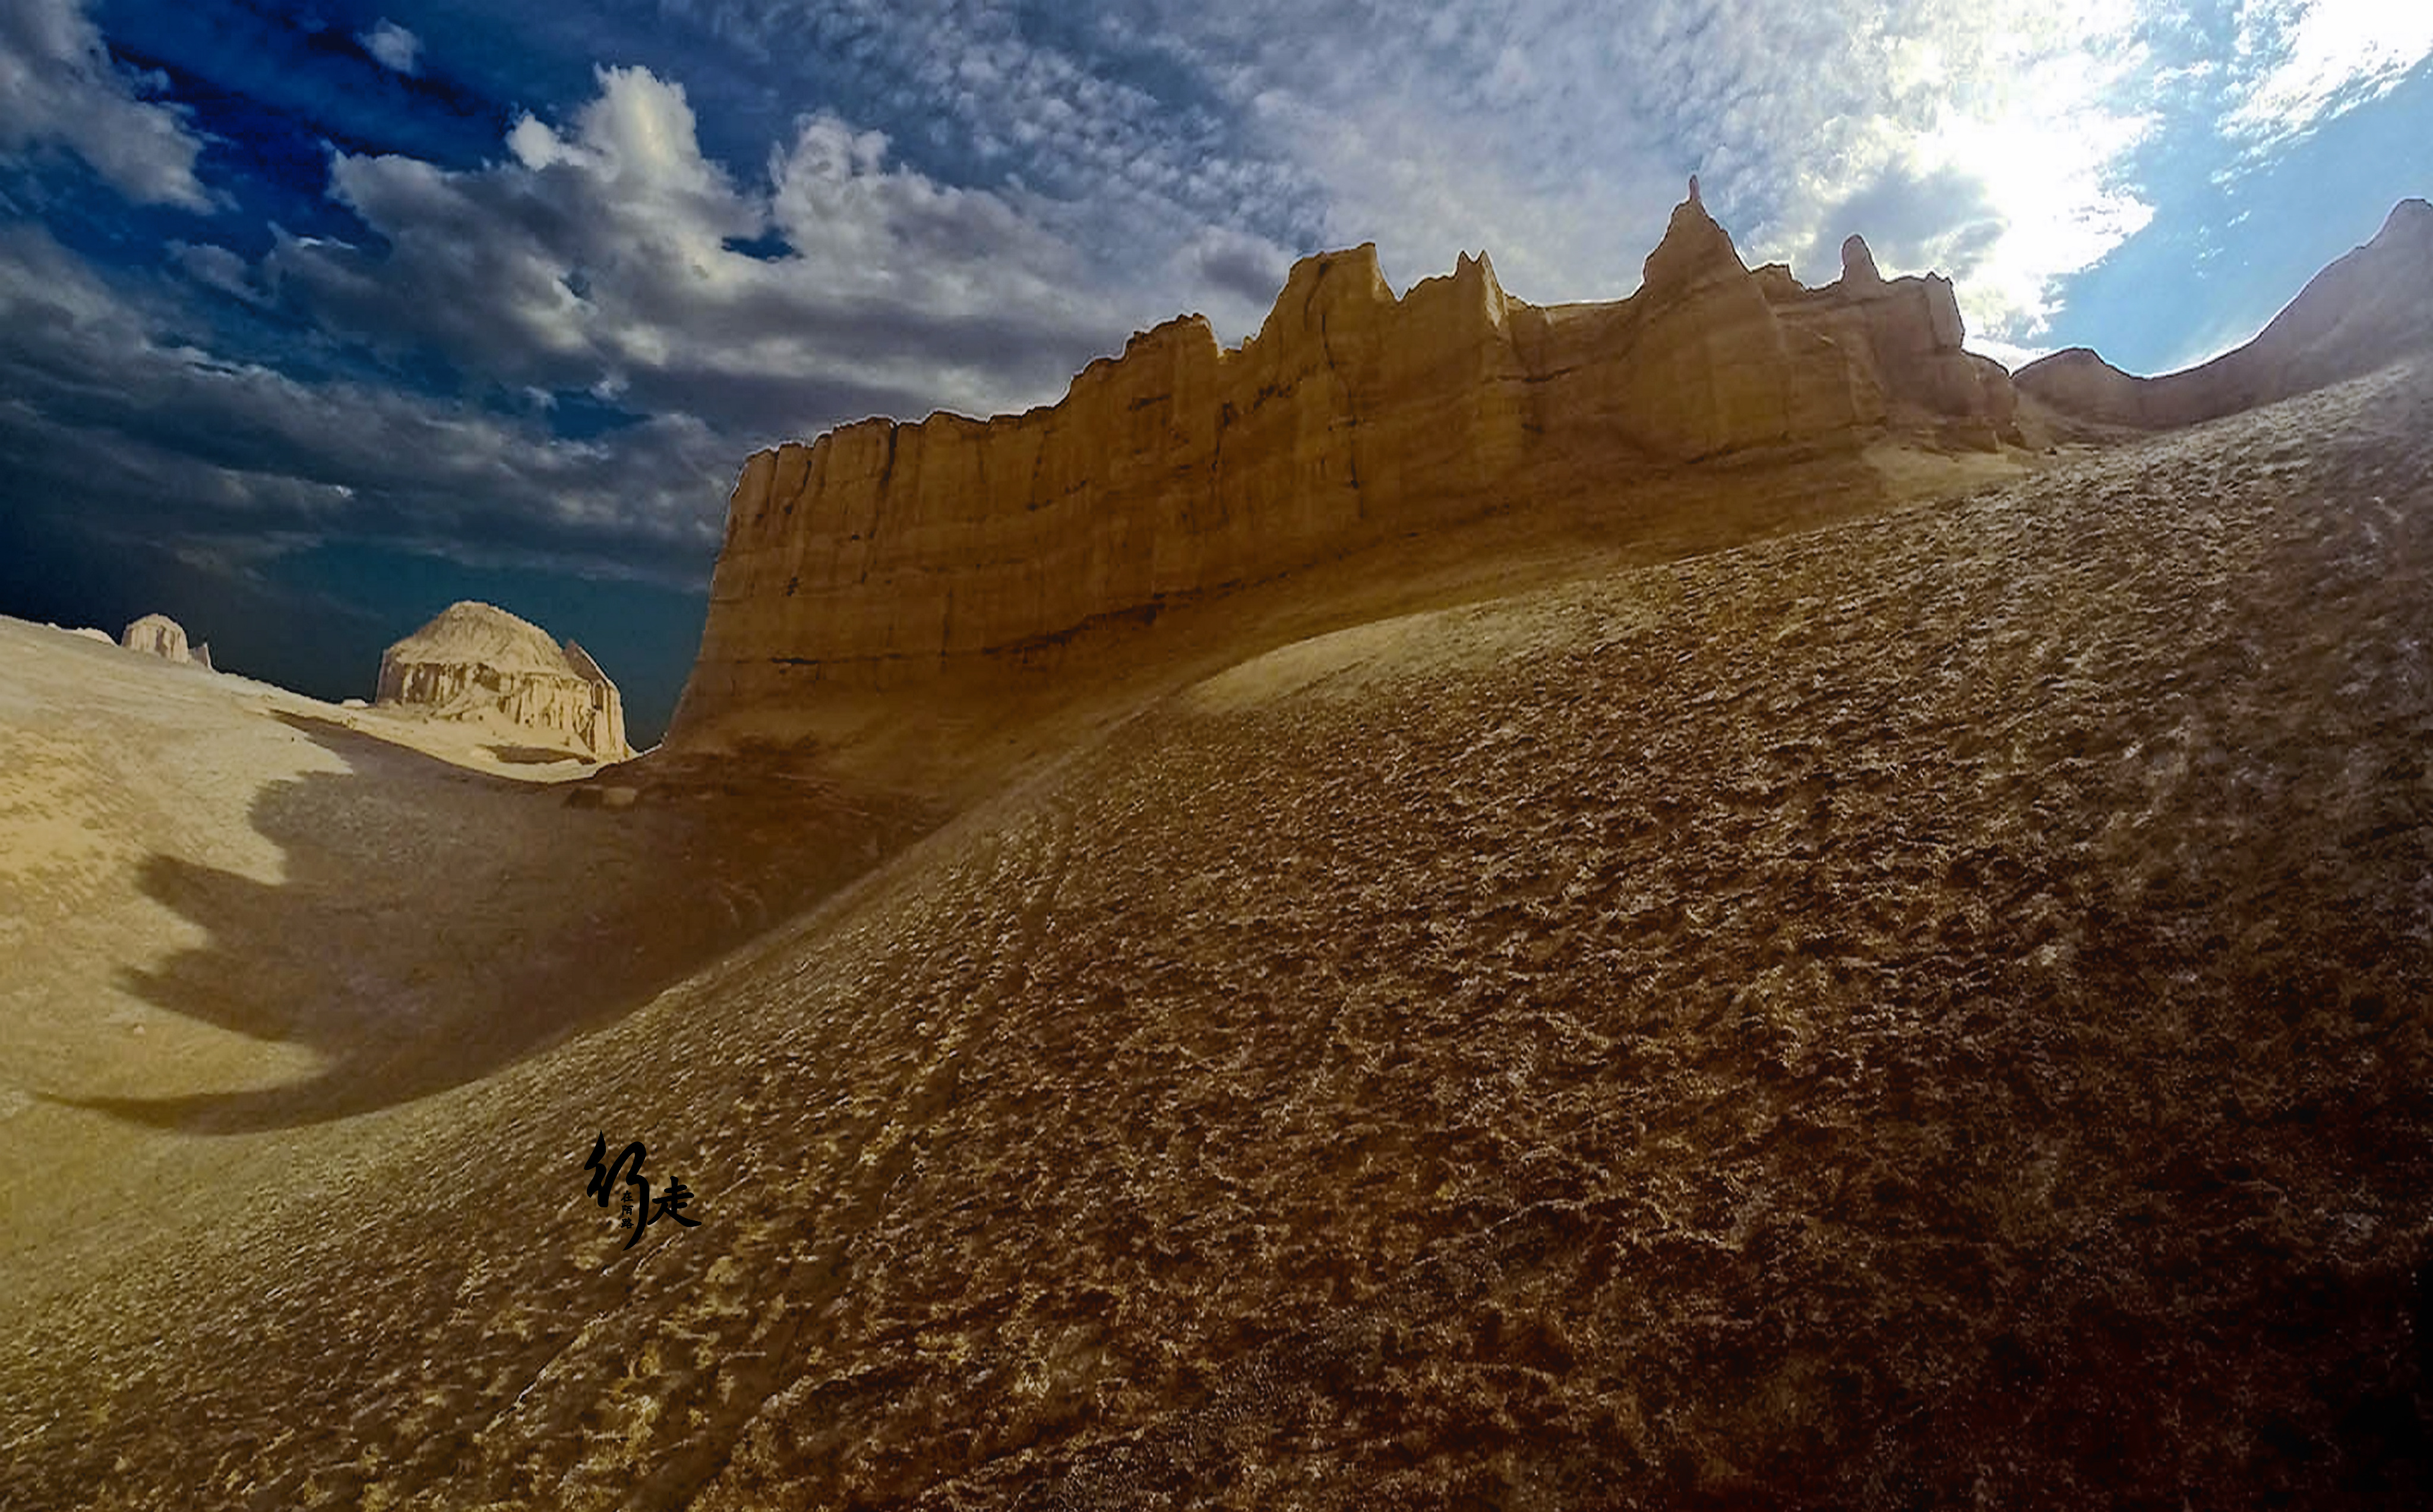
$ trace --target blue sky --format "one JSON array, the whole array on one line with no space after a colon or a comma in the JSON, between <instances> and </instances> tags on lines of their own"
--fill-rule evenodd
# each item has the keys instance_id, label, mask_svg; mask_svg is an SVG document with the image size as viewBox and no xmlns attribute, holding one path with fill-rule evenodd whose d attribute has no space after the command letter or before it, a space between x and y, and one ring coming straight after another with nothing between
<instances>
[{"instance_id":1,"label":"blue sky","mask_svg":"<svg viewBox=\"0 0 2433 1512\"><path fill-rule=\"evenodd\" d=\"M1825 281L1843 235L1864 233L1886 269L1953 276L1975 347L2007 361L2082 343L2139 372L2186 365L2250 336L2323 263L2371 236L2398 198L2433 193L2433 7L2377 0L1648 0L1409 5L1150 0L1121 6L786 0L418 0L288 5L266 0L9 0L0 40L0 612L106 625L165 607L235 667L329 696L368 691L380 647L458 596L488 596L596 649L653 734L690 657L728 486L749 450L870 414L984 413L1054 399L1078 366L1167 315L1199 309L1232 340L1253 329L1295 255L1373 239L1398 288L1486 247L1513 294L1540 302L1625 296L1691 172L1745 255Z\"/></svg>"}]
</instances>

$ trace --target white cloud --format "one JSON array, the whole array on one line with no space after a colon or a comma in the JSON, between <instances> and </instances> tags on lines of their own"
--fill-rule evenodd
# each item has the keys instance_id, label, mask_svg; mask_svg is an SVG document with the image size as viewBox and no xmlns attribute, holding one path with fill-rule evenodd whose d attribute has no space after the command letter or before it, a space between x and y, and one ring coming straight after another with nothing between
<instances>
[{"instance_id":1,"label":"white cloud","mask_svg":"<svg viewBox=\"0 0 2433 1512\"><path fill-rule=\"evenodd\" d=\"M98 28L84 12L83 0L11 0L0 9L0 155L15 157L43 146L62 146L73 152L121 193L134 200L207 211L214 202L194 173L202 144L186 127L183 111L142 97L158 87L158 81L118 67L110 56Z\"/></svg>"},{"instance_id":2,"label":"white cloud","mask_svg":"<svg viewBox=\"0 0 2433 1512\"><path fill-rule=\"evenodd\" d=\"M340 330L387 346L434 348L469 372L502 382L569 389L608 385L644 411L679 410L791 433L871 413L944 406L984 412L1049 399L1082 359L1120 344L1123 329L1071 244L1023 196L946 186L890 162L887 140L824 113L806 117L768 159L766 182L746 186L701 152L693 112L681 88L639 68L603 70L599 93L562 128L527 116L509 131L505 161L459 172L401 156L335 156L330 189L387 244L380 252L325 240L285 240L264 259L264 281ZM773 233L784 250L764 256Z\"/></svg>"},{"instance_id":3,"label":"white cloud","mask_svg":"<svg viewBox=\"0 0 2433 1512\"><path fill-rule=\"evenodd\" d=\"M1688 173L1700 173L1707 200L1753 261L1790 260L1810 279L1835 275L1834 248L1853 229L1870 236L1888 270L1951 272L1973 328L2013 342L2031 339L2050 323L2055 281L2097 261L2145 224L2152 212L2122 173L2151 126L2139 5L2054 0L1989 8L1971 0L1824 0L1794 9L1767 0L1655 0L1622 10L1567 0L1457 1L1431 8L1426 25L1377 18L1362 32L1320 45L1279 13L1253 20L1248 32L1178 5L1167 18L1182 54L1208 58L1245 46L1256 57L1253 114L1327 191L1326 229L1334 240L1377 237L1390 265L1414 277L1442 269L1461 246L1487 246L1514 293L1545 301L1627 293Z\"/></svg>"},{"instance_id":4,"label":"white cloud","mask_svg":"<svg viewBox=\"0 0 2433 1512\"><path fill-rule=\"evenodd\" d=\"M196 283L254 306L265 303L262 291L252 283L250 266L235 253L219 246L171 242L166 248L169 263Z\"/></svg>"},{"instance_id":5,"label":"white cloud","mask_svg":"<svg viewBox=\"0 0 2433 1512\"><path fill-rule=\"evenodd\" d=\"M2254 0L2240 8L2237 41L2241 77L2231 94L2236 103L2223 118L2224 131L2267 146L2305 134L2319 123L2387 93L2433 52L2433 8L2416 0Z\"/></svg>"},{"instance_id":6,"label":"white cloud","mask_svg":"<svg viewBox=\"0 0 2433 1512\"><path fill-rule=\"evenodd\" d=\"M1834 195L1851 181L1822 182L1771 223L1778 248L1794 251L1798 229L1808 231L1806 266L1829 273L1824 251L1851 231L1869 236L1886 273L1941 270L1953 277L1971 327L1999 341L2026 344L2050 327L2057 280L2093 265L2152 221L2153 208L2121 178L2123 163L2152 128L2153 118L2124 102L2125 86L2141 69L2143 51L2122 35L2104 37L2090 25L2073 25L2070 43L2054 48L2050 39L2012 40L1976 56L1970 67L1903 101L1906 112L1881 116L1855 161L1864 187ZM1922 187L1932 198L1914 206L1870 196L1869 188Z\"/></svg>"},{"instance_id":7,"label":"white cloud","mask_svg":"<svg viewBox=\"0 0 2433 1512\"><path fill-rule=\"evenodd\" d=\"M399 24L383 18L368 31L358 35L357 41L376 61L400 74L411 76L418 72L422 42L414 33Z\"/></svg>"},{"instance_id":8,"label":"white cloud","mask_svg":"<svg viewBox=\"0 0 2433 1512\"><path fill-rule=\"evenodd\" d=\"M2038 0L1990 8L1976 0L1653 0L1621 7L1584 0L1439 0L1423 8L1373 4L1319 8L1285 0L1154 0L1042 35L994 5L956 5L948 21L855 5L839 41L913 109L927 109L1028 180L1086 200L1102 219L1142 212L1300 244L1299 251L1372 239L1400 284L1449 269L1457 251L1487 247L1516 295L1549 301L1624 295L1692 171L1753 260L1795 259L1806 275L1831 277L1830 250L1852 229L1885 241L1888 265L1952 271L1973 327L2025 341L2050 324L2056 281L2100 259L2144 225L2152 211L2125 171L2153 125L2154 63L2141 41L2162 0ZM789 0L721 12L772 50L814 16ZM1893 212L1901 234L1837 219L1852 206ZM1893 202L1901 187L1963 190L1950 201Z\"/></svg>"}]
</instances>

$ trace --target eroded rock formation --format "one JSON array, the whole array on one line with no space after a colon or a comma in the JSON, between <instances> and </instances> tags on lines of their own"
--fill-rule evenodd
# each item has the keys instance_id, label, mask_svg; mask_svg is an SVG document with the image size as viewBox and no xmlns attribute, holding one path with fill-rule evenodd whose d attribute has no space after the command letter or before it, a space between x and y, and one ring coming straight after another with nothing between
<instances>
[{"instance_id":1,"label":"eroded rock formation","mask_svg":"<svg viewBox=\"0 0 2433 1512\"><path fill-rule=\"evenodd\" d=\"M604 762L630 757L620 692L588 654L570 639L562 648L537 626L489 604L461 601L383 653L375 704L408 706L432 716L486 722Z\"/></svg>"},{"instance_id":2,"label":"eroded rock formation","mask_svg":"<svg viewBox=\"0 0 2433 1512\"><path fill-rule=\"evenodd\" d=\"M871 419L752 456L733 494L702 648L671 738L681 745L735 710L791 698L814 682L881 683L931 673L944 658L1014 648L1171 598L1275 573L1374 535L1480 511L1524 490L1540 496L1610 487L1618 476L1742 449L1870 434L1890 424L1932 426L1948 440L1992 449L2011 422L2014 397L2001 368L1965 354L1951 286L1940 278L1882 280L1856 239L1842 280L1809 291L1778 265L1750 271L1693 192L1644 264L1642 288L1622 302L1538 307L1506 296L1483 254L1395 297L1370 246L1302 259L1255 336L1228 351L1198 314L1163 324L1081 371L1059 404L981 421L941 413L916 424Z\"/></svg>"},{"instance_id":3,"label":"eroded rock formation","mask_svg":"<svg viewBox=\"0 0 2433 1512\"><path fill-rule=\"evenodd\" d=\"M186 632L176 620L156 613L143 616L126 626L119 642L122 648L158 656L174 663L185 664L193 661Z\"/></svg>"},{"instance_id":4,"label":"eroded rock formation","mask_svg":"<svg viewBox=\"0 0 2433 1512\"><path fill-rule=\"evenodd\" d=\"M2433 348L2433 203L2410 198L2398 204L2373 239L2326 266L2253 341L2200 366L2155 378L2130 376L2086 348L2072 348L2026 365L2016 375L2016 388L2066 415L2108 425L2158 429L2196 423L2270 403L2369 372L2409 353Z\"/></svg>"}]
</instances>

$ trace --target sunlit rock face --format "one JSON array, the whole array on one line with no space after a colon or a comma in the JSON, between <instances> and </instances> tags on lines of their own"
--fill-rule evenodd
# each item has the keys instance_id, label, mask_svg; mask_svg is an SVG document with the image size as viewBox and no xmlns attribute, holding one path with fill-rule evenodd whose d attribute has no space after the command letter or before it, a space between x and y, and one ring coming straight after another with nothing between
<instances>
[{"instance_id":1,"label":"sunlit rock face","mask_svg":"<svg viewBox=\"0 0 2433 1512\"><path fill-rule=\"evenodd\" d=\"M2213 419L2365 374L2406 355L2433 348L2433 203L2412 198L2397 205L2374 238L2325 267L2253 341L2200 366L2152 379L2126 374L2085 347L2070 348L2026 365L2016 375L2016 388L2067 416L2108 425L2158 430Z\"/></svg>"},{"instance_id":2,"label":"sunlit rock face","mask_svg":"<svg viewBox=\"0 0 2433 1512\"><path fill-rule=\"evenodd\" d=\"M150 613L131 622L124 630L119 644L126 649L158 656L174 663L191 663L194 659L186 633L177 621L163 615Z\"/></svg>"},{"instance_id":3,"label":"sunlit rock face","mask_svg":"<svg viewBox=\"0 0 2433 1512\"><path fill-rule=\"evenodd\" d=\"M588 654L570 640L562 648L538 627L492 605L461 601L383 653L375 703L408 707L434 717L475 721L508 729L601 761L630 757L620 692Z\"/></svg>"},{"instance_id":4,"label":"sunlit rock face","mask_svg":"<svg viewBox=\"0 0 2433 1512\"><path fill-rule=\"evenodd\" d=\"M1960 315L1945 280L1863 276L1809 291L1778 266L1750 272L1693 192L1644 264L1642 289L1620 302L1537 307L1506 295L1484 254L1395 297L1370 245L1300 261L1257 334L1230 351L1198 314L1165 323L1080 372L1060 403L985 421L941 414L916 423L872 419L753 455L736 485L699 658L675 720L670 744L700 743L730 713L800 698L811 685L870 687L930 675L948 658L1037 647L1099 620L1283 571L1365 540L1492 508L1502 499L1591 494L1630 475L1747 449L1859 438L1904 424L1990 450L2010 423L2013 396L2001 369L1962 352Z\"/></svg>"}]
</instances>

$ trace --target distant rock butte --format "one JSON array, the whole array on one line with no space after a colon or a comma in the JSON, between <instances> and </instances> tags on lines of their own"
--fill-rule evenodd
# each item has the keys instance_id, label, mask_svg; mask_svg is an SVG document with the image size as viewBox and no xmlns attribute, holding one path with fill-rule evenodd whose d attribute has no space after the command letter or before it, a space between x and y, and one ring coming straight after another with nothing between
<instances>
[{"instance_id":1,"label":"distant rock butte","mask_svg":"<svg viewBox=\"0 0 2433 1512\"><path fill-rule=\"evenodd\" d=\"M943 413L914 423L870 419L752 456L733 494L702 646L670 739L681 747L741 708L780 705L818 683L873 686L932 674L945 658L1019 648L1179 596L1273 574L1382 535L1481 512L1502 499L1581 495L1640 469L1752 448L1917 427L1989 450L2014 432L2014 393L2000 365L1967 354L1950 284L1938 277L1883 280L1855 237L1840 281L1811 291L1779 264L1750 271L1693 193L1644 265L1642 289L1620 302L1537 307L1506 296L1483 254L1395 297L1370 245L1301 260L1257 334L1228 351L1199 314L1166 322L1082 370L1060 403L982 421Z\"/></svg>"},{"instance_id":2,"label":"distant rock butte","mask_svg":"<svg viewBox=\"0 0 2433 1512\"><path fill-rule=\"evenodd\" d=\"M2252 341L2200 366L2152 379L2125 374L2087 348L2069 348L2023 366L2014 379L2019 391L2066 415L2103 424L2159 430L2216 418L2362 375L2413 352L2433 348L2433 205L2421 198L2401 201L2373 239L2329 264Z\"/></svg>"},{"instance_id":3,"label":"distant rock butte","mask_svg":"<svg viewBox=\"0 0 2433 1512\"><path fill-rule=\"evenodd\" d=\"M162 614L147 614L129 623L123 632L119 644L126 649L158 656L174 663L186 664L194 660L185 631L177 621Z\"/></svg>"},{"instance_id":4,"label":"distant rock butte","mask_svg":"<svg viewBox=\"0 0 2433 1512\"><path fill-rule=\"evenodd\" d=\"M375 705L405 706L434 717L502 723L536 739L606 762L630 757L620 692L588 654L570 639L562 648L537 626L489 604L461 601L383 653Z\"/></svg>"}]
</instances>

